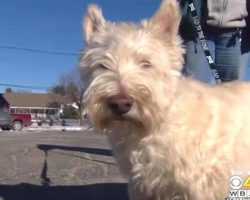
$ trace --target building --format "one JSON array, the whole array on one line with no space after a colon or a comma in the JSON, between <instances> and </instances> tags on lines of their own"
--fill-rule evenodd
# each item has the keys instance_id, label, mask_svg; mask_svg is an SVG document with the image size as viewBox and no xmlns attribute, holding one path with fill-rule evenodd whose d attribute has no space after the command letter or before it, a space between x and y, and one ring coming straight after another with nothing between
<instances>
[{"instance_id":1,"label":"building","mask_svg":"<svg viewBox=\"0 0 250 200\"><path fill-rule=\"evenodd\" d=\"M38 120L44 119L48 119L52 117L55 117L59 115L60 108L61 106L59 102L61 102L60 96L58 95L54 95L46 93L22 93L8 92L3 95L8 102L9 102L10 106L11 113L30 113L33 121Z\"/></svg>"}]
</instances>

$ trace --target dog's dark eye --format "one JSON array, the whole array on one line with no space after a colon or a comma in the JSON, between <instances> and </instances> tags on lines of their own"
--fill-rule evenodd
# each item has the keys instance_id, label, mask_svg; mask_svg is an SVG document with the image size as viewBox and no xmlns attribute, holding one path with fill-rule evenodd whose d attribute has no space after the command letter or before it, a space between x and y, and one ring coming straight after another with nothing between
<instances>
[{"instance_id":1,"label":"dog's dark eye","mask_svg":"<svg viewBox=\"0 0 250 200\"><path fill-rule=\"evenodd\" d=\"M108 70L108 67L102 64L98 64L96 67L97 69L104 70Z\"/></svg>"},{"instance_id":2,"label":"dog's dark eye","mask_svg":"<svg viewBox=\"0 0 250 200\"><path fill-rule=\"evenodd\" d=\"M145 60L143 60L143 62L142 60L140 64L142 68L148 68L152 67L152 65L149 61Z\"/></svg>"}]
</instances>

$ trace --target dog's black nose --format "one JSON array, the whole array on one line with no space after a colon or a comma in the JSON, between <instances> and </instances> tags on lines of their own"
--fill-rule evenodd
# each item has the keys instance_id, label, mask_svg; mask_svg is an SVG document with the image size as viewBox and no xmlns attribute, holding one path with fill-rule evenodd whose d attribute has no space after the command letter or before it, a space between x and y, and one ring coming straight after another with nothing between
<instances>
[{"instance_id":1,"label":"dog's black nose","mask_svg":"<svg viewBox=\"0 0 250 200\"><path fill-rule=\"evenodd\" d=\"M114 114L118 115L122 115L128 112L131 108L133 104L133 102L132 98L120 95L115 95L117 96L113 96L109 98L107 104L108 102L108 106Z\"/></svg>"}]
</instances>

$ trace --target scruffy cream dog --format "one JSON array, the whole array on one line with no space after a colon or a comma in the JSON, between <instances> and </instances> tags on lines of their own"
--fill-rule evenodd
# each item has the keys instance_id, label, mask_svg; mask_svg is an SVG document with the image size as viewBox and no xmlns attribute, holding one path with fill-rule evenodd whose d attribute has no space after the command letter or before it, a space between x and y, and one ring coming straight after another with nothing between
<instances>
[{"instance_id":1,"label":"scruffy cream dog","mask_svg":"<svg viewBox=\"0 0 250 200\"><path fill-rule=\"evenodd\" d=\"M208 85L181 76L181 67L183 63L183 50L178 33L180 14L177 0L164 0L156 13L151 19L143 21L139 24L127 23L112 23L105 20L100 9L94 5L89 6L83 22L86 44L86 48L79 63L83 80L88 86L86 93L86 104L91 120L96 128L107 134L122 172L129 182L129 196L131 200L164 200L177 199L200 200L222 200L228 195L230 175L232 170L250 170L250 84L236 82L213 86Z\"/></svg>"}]
</instances>

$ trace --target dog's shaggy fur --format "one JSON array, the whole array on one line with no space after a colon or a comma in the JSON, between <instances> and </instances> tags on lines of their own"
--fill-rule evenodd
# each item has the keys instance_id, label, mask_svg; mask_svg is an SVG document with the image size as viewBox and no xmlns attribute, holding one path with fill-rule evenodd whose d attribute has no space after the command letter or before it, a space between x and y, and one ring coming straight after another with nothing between
<instances>
[{"instance_id":1,"label":"dog's shaggy fur","mask_svg":"<svg viewBox=\"0 0 250 200\"><path fill-rule=\"evenodd\" d=\"M114 24L105 20L100 9L94 5L89 6L83 25L86 43L86 47L79 64L83 79L88 86L86 93L86 103L90 117L95 127L107 134L122 172L129 182L129 195L131 200L163 200L178 199L201 200L221 200L225 198L229 189L229 181L232 170L250 170L250 84L237 82L211 86L181 76L182 57L184 52L178 33L180 14L176 0L165 0L156 13L151 19L143 21L139 24L123 23ZM110 98L117 96L130 102L132 107L123 114L115 112L109 102Z\"/></svg>"}]
</instances>

